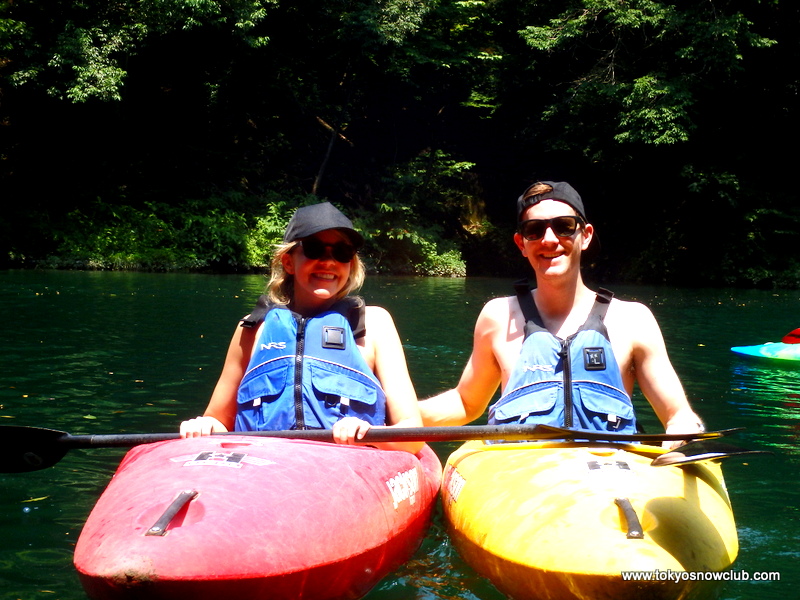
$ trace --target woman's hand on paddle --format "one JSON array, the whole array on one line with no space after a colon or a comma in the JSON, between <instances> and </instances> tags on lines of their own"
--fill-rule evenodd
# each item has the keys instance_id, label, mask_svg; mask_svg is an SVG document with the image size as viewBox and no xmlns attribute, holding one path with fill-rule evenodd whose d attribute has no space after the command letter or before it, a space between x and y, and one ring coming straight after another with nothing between
<instances>
[{"instance_id":1,"label":"woman's hand on paddle","mask_svg":"<svg viewBox=\"0 0 800 600\"><path fill-rule=\"evenodd\" d=\"M362 440L367 431L371 428L371 424L355 417L345 417L334 424L332 430L334 441L339 444L355 445Z\"/></svg>"},{"instance_id":2,"label":"woman's hand on paddle","mask_svg":"<svg viewBox=\"0 0 800 600\"><path fill-rule=\"evenodd\" d=\"M220 421L213 417L207 416L201 416L196 418L182 422L180 426L180 434L182 438L198 437L213 434L211 433L227 432L228 430Z\"/></svg>"}]
</instances>

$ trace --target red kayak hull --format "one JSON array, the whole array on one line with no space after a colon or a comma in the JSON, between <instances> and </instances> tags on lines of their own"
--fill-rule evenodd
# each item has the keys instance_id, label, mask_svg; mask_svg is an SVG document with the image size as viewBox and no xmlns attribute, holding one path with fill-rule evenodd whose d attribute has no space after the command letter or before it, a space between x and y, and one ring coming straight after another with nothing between
<instances>
[{"instance_id":1,"label":"red kayak hull","mask_svg":"<svg viewBox=\"0 0 800 600\"><path fill-rule=\"evenodd\" d=\"M130 450L89 516L77 544L73 560L87 595L93 599L201 600L312 599L359 598L413 554L427 532L441 479L441 462L427 445L419 455L315 442L240 436L212 436L142 445ZM150 531L184 490L190 498L169 521L159 536Z\"/></svg>"}]
</instances>

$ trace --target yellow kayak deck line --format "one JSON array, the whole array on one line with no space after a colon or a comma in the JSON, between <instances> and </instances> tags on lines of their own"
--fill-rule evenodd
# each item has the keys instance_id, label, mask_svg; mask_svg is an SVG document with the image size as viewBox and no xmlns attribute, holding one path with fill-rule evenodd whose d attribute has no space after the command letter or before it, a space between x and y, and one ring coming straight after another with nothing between
<instances>
[{"instance_id":1,"label":"yellow kayak deck line","mask_svg":"<svg viewBox=\"0 0 800 600\"><path fill-rule=\"evenodd\" d=\"M719 463L710 460L681 466L653 467L650 462L665 451L660 447L641 444L558 442L493 443L466 442L447 459L442 486L443 509L452 541L466 562L502 592L517 600L607 600L697 597L713 586L702 579L702 573L723 571L731 566L738 553L738 539L732 510ZM638 581L624 580L624 572L653 573L651 580L641 574Z\"/></svg>"}]
</instances>

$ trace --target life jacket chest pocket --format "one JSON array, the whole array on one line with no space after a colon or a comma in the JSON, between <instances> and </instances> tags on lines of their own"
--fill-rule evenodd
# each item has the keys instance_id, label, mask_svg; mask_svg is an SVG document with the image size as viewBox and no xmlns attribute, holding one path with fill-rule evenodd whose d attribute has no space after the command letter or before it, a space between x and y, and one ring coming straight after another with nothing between
<instances>
[{"instance_id":1,"label":"life jacket chest pocket","mask_svg":"<svg viewBox=\"0 0 800 600\"><path fill-rule=\"evenodd\" d=\"M255 402L257 404L271 402L280 397L286 387L292 385L292 371L290 362L284 359L275 359L261 364L247 373L240 384L238 399L240 406Z\"/></svg>"},{"instance_id":2,"label":"life jacket chest pocket","mask_svg":"<svg viewBox=\"0 0 800 600\"><path fill-rule=\"evenodd\" d=\"M613 387L599 382L581 380L574 382L573 391L573 403L577 409L575 413L577 420L574 426L585 429L596 429L610 431L624 431L632 428L634 417L634 409L624 392Z\"/></svg>"},{"instance_id":3,"label":"life jacket chest pocket","mask_svg":"<svg viewBox=\"0 0 800 600\"><path fill-rule=\"evenodd\" d=\"M532 384L515 389L500 400L490 408L490 421L499 424L519 423L524 424L529 420L533 422L554 424L561 421L560 415L563 411L563 403L559 401L563 394L563 384L557 381L536 384Z\"/></svg>"},{"instance_id":4,"label":"life jacket chest pocket","mask_svg":"<svg viewBox=\"0 0 800 600\"><path fill-rule=\"evenodd\" d=\"M320 400L330 405L335 398L337 404L341 399L345 399L346 404L352 406L356 403L364 406L355 412L371 411L366 407L374 407L378 401L379 390L375 384L361 374L337 365L314 362L309 365L311 375L310 382L313 387L314 395Z\"/></svg>"}]
</instances>

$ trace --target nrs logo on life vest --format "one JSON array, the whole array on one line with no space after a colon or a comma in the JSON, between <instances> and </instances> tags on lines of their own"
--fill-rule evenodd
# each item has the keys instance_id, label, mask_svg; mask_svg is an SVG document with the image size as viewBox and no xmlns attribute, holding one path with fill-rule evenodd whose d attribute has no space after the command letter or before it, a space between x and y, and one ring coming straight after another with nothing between
<instances>
[{"instance_id":1,"label":"nrs logo on life vest","mask_svg":"<svg viewBox=\"0 0 800 600\"><path fill-rule=\"evenodd\" d=\"M286 342L270 342L266 344L261 344L261 350L282 349L286 349Z\"/></svg>"},{"instance_id":2,"label":"nrs logo on life vest","mask_svg":"<svg viewBox=\"0 0 800 600\"><path fill-rule=\"evenodd\" d=\"M416 503L416 494L419 490L419 477L416 467L409 470L398 474L385 482L393 496L393 506L396 510L402 501L409 500L410 504Z\"/></svg>"},{"instance_id":3,"label":"nrs logo on life vest","mask_svg":"<svg viewBox=\"0 0 800 600\"><path fill-rule=\"evenodd\" d=\"M555 368L551 365L526 365L524 368L525 371L536 372L536 371L549 372L554 372Z\"/></svg>"}]
</instances>

